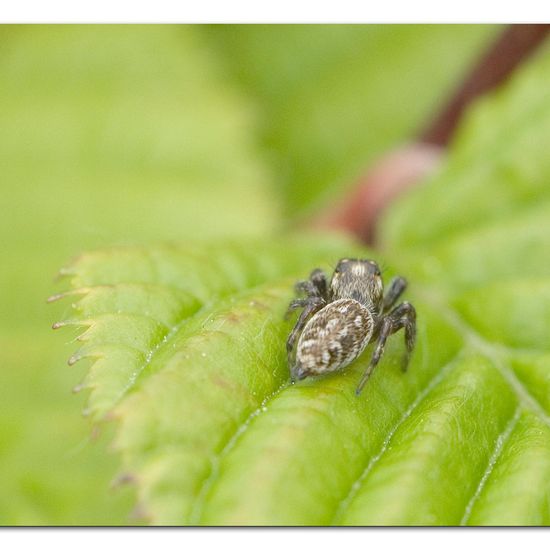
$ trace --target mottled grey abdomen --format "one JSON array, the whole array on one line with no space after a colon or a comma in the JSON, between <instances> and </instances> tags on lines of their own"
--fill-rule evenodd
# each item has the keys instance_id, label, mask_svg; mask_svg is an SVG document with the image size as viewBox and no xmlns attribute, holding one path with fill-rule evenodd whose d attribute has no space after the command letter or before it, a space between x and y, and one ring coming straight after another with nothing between
<instances>
[{"instance_id":1,"label":"mottled grey abdomen","mask_svg":"<svg viewBox=\"0 0 550 550\"><path fill-rule=\"evenodd\" d=\"M374 324L373 317L370 311L358 301L351 299L341 299L330 303L314 315L306 324L297 344L294 376L299 379L312 375L317 375L338 370L348 365L362 353L369 342L373 332Z\"/></svg>"}]
</instances>

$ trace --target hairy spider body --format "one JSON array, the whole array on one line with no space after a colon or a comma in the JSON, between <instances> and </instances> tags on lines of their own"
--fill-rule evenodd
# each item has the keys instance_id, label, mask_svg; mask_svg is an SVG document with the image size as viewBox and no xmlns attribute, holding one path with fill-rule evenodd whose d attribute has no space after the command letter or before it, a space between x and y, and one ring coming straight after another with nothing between
<instances>
[{"instance_id":1,"label":"hairy spider body","mask_svg":"<svg viewBox=\"0 0 550 550\"><path fill-rule=\"evenodd\" d=\"M299 338L296 348L296 377L301 378L312 374L319 375L346 367L363 352L371 337L374 327L373 316L369 309L353 299L341 299L330 303L310 318Z\"/></svg>"},{"instance_id":2,"label":"hairy spider body","mask_svg":"<svg viewBox=\"0 0 550 550\"><path fill-rule=\"evenodd\" d=\"M325 275L320 269L315 269L308 280L297 283L296 288L298 293L305 293L305 298L297 298L290 303L288 313L299 308L303 310L287 341L288 360L293 380L341 370L350 364L361 354L372 339L377 338L377 344L370 362L357 388L358 395L383 354L388 336L404 327L406 350L402 363L403 371L407 368L415 342L416 330L416 311L407 301L393 307L408 283L400 276L393 280L385 297L381 274L378 265L373 260L342 259L337 265L329 284Z\"/></svg>"}]
</instances>

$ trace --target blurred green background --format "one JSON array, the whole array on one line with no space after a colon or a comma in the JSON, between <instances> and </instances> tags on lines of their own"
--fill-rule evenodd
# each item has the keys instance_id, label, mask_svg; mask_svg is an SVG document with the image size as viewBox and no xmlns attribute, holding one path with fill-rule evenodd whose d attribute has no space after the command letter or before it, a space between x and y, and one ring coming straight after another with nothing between
<instances>
[{"instance_id":1,"label":"blurred green background","mask_svg":"<svg viewBox=\"0 0 550 550\"><path fill-rule=\"evenodd\" d=\"M51 334L52 321L72 314L63 303L47 306L46 297L62 288L53 281L59 268L82 250L119 243L269 236L290 226L297 219L327 205L353 183L377 155L416 136L500 29L490 26L259 26L0 26L0 235L2 255L0 274L1 313L0 322L0 524L122 524L132 522L132 490L109 488L117 467L117 458L108 450L110 425L94 431L78 412L85 407L86 395L73 396L70 390L83 376L85 366L66 367L66 359L73 348L70 333Z\"/></svg>"}]
</instances>

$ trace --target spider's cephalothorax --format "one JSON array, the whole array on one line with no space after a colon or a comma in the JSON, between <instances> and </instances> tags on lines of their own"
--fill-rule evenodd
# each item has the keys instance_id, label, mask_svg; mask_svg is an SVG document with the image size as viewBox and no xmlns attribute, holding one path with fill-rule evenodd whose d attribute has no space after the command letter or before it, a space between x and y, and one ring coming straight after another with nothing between
<instances>
[{"instance_id":1,"label":"spider's cephalothorax","mask_svg":"<svg viewBox=\"0 0 550 550\"><path fill-rule=\"evenodd\" d=\"M381 274L378 264L372 260L342 259L338 263L329 285L323 270L315 269L308 280L297 283L296 292L305 294L305 298L297 298L290 303L288 313L298 308L303 310L287 341L288 360L293 380L340 370L348 365L360 355L371 340L377 338L377 344L369 364L356 390L358 395L382 356L388 336L404 327L406 349L402 364L403 370L407 368L415 342L416 328L416 313L414 307L407 302L394 306L407 284L404 278L398 277L393 280L385 296Z\"/></svg>"}]
</instances>

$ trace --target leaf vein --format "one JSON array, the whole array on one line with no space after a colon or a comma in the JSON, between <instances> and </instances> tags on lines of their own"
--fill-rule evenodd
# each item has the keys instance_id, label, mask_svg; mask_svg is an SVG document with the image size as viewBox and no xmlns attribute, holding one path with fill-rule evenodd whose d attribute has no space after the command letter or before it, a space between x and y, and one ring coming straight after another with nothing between
<instances>
[{"instance_id":1,"label":"leaf vein","mask_svg":"<svg viewBox=\"0 0 550 550\"><path fill-rule=\"evenodd\" d=\"M210 474L202 483L200 488L189 521L190 525L199 525L207 497L212 487L219 477L220 473L220 464L223 459L235 446L247 430L254 418L266 411L266 405L270 402L285 389L289 386L289 382L286 381L273 392L265 397L259 406L248 415L246 419L241 422L227 441L220 452L210 459L212 464Z\"/></svg>"},{"instance_id":2,"label":"leaf vein","mask_svg":"<svg viewBox=\"0 0 550 550\"><path fill-rule=\"evenodd\" d=\"M331 525L337 525L346 512L358 491L372 469L385 453L389 446L394 435L399 428L413 413L417 409L427 396L447 375L452 369L457 359L460 355L460 350L434 375L428 383L389 431L380 448L377 454L371 458L360 475L352 485L346 497L337 504L335 512L332 519L329 523Z\"/></svg>"},{"instance_id":3,"label":"leaf vein","mask_svg":"<svg viewBox=\"0 0 550 550\"><path fill-rule=\"evenodd\" d=\"M473 507L478 500L485 486L488 479L493 471L496 464L500 457L507 442L510 438L513 431L520 417L522 407L518 406L513 415L497 438L494 449L489 458L487 466L480 480L477 485L474 493L466 505L464 513L459 525L466 525L467 522L471 514Z\"/></svg>"},{"instance_id":4,"label":"leaf vein","mask_svg":"<svg viewBox=\"0 0 550 550\"><path fill-rule=\"evenodd\" d=\"M435 297L432 292L423 292L422 295L425 300L429 302L443 312L447 319L459 332L465 336L474 349L478 350L483 355L492 362L495 367L505 380L523 405L534 413L546 424L550 427L550 414L538 401L530 392L528 388L519 380L511 368L507 367L502 360L502 350L503 346L498 346L491 342L486 340L475 328L466 321L452 308L445 303Z\"/></svg>"}]
</instances>

